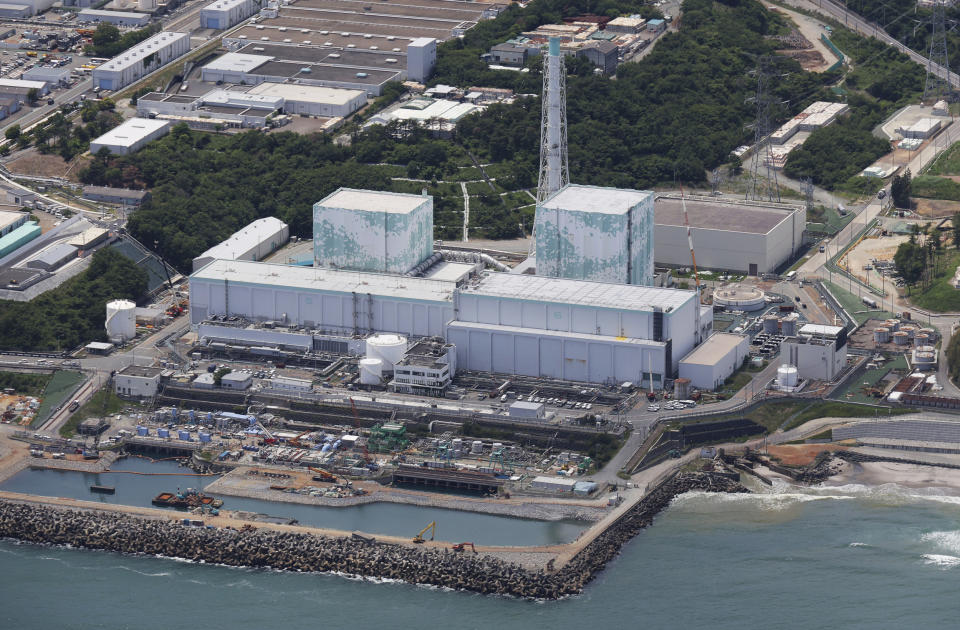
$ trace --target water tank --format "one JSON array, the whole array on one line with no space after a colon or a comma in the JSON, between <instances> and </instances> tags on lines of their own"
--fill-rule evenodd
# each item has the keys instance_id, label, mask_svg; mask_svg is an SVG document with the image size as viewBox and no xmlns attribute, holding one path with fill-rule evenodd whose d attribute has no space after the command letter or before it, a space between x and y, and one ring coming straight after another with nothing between
<instances>
[{"instance_id":1,"label":"water tank","mask_svg":"<svg viewBox=\"0 0 960 630\"><path fill-rule=\"evenodd\" d=\"M936 329L927 327L919 328L919 332L928 335L928 338L932 340L936 339L938 337L938 333Z\"/></svg>"},{"instance_id":2,"label":"water tank","mask_svg":"<svg viewBox=\"0 0 960 630\"><path fill-rule=\"evenodd\" d=\"M779 333L779 318L774 315L767 315L763 320L763 332L774 334Z\"/></svg>"},{"instance_id":3,"label":"water tank","mask_svg":"<svg viewBox=\"0 0 960 630\"><path fill-rule=\"evenodd\" d=\"M884 325L892 332L896 332L899 331L900 322L896 319L891 318L886 320Z\"/></svg>"},{"instance_id":4,"label":"water tank","mask_svg":"<svg viewBox=\"0 0 960 630\"><path fill-rule=\"evenodd\" d=\"M791 314L781 320L781 334L786 337L792 337L797 335L797 328L798 316L795 314Z\"/></svg>"},{"instance_id":5,"label":"water tank","mask_svg":"<svg viewBox=\"0 0 960 630\"><path fill-rule=\"evenodd\" d=\"M202 443L209 443L211 440L211 433L201 432L199 434L199 441Z\"/></svg>"},{"instance_id":6,"label":"water tank","mask_svg":"<svg viewBox=\"0 0 960 630\"><path fill-rule=\"evenodd\" d=\"M782 387L796 387L798 383L798 371L796 367L786 364L782 364L777 371L777 384Z\"/></svg>"},{"instance_id":7,"label":"water tank","mask_svg":"<svg viewBox=\"0 0 960 630\"><path fill-rule=\"evenodd\" d=\"M149 12L154 11L157 7L157 0L138 0L138 7L140 11Z\"/></svg>"},{"instance_id":8,"label":"water tank","mask_svg":"<svg viewBox=\"0 0 960 630\"><path fill-rule=\"evenodd\" d=\"M674 380L674 398L680 400L688 399L690 394L691 381L687 378L681 377Z\"/></svg>"},{"instance_id":9,"label":"water tank","mask_svg":"<svg viewBox=\"0 0 960 630\"><path fill-rule=\"evenodd\" d=\"M169 438L170 434L169 435L169 430L165 428L158 428L157 433L159 438Z\"/></svg>"},{"instance_id":10,"label":"water tank","mask_svg":"<svg viewBox=\"0 0 960 630\"><path fill-rule=\"evenodd\" d=\"M389 334L377 334L368 338L366 342L366 357L372 359L380 359L382 362L382 370L385 372L393 372L395 364L402 359L407 348L407 338L401 335Z\"/></svg>"},{"instance_id":11,"label":"water tank","mask_svg":"<svg viewBox=\"0 0 960 630\"><path fill-rule=\"evenodd\" d=\"M463 452L463 440L460 438L455 438L452 442L454 452L458 454Z\"/></svg>"},{"instance_id":12,"label":"water tank","mask_svg":"<svg viewBox=\"0 0 960 630\"><path fill-rule=\"evenodd\" d=\"M503 446L503 444L499 442L495 442L492 446L493 451L495 452L499 450L502 450Z\"/></svg>"},{"instance_id":13,"label":"water tank","mask_svg":"<svg viewBox=\"0 0 960 630\"><path fill-rule=\"evenodd\" d=\"M919 352L928 352L932 353L935 352L936 348L934 346L930 345L922 345L924 346L919 346L915 349Z\"/></svg>"},{"instance_id":14,"label":"water tank","mask_svg":"<svg viewBox=\"0 0 960 630\"><path fill-rule=\"evenodd\" d=\"M892 337L895 344L898 345L909 345L909 336L907 332L901 331L893 333Z\"/></svg>"},{"instance_id":15,"label":"water tank","mask_svg":"<svg viewBox=\"0 0 960 630\"><path fill-rule=\"evenodd\" d=\"M189 431L183 430L179 430L178 433L178 439L181 440L186 441L190 441L191 439Z\"/></svg>"},{"instance_id":16,"label":"water tank","mask_svg":"<svg viewBox=\"0 0 960 630\"><path fill-rule=\"evenodd\" d=\"M879 327L874 330L874 339L875 343L887 343L890 341L891 333L890 329L886 327Z\"/></svg>"},{"instance_id":17,"label":"water tank","mask_svg":"<svg viewBox=\"0 0 960 630\"><path fill-rule=\"evenodd\" d=\"M916 364L930 364L934 363L935 356L934 352L919 351L914 354L914 360Z\"/></svg>"},{"instance_id":18,"label":"water tank","mask_svg":"<svg viewBox=\"0 0 960 630\"><path fill-rule=\"evenodd\" d=\"M471 444L471 454L481 454L483 445L482 441L478 440L474 440Z\"/></svg>"},{"instance_id":19,"label":"water tank","mask_svg":"<svg viewBox=\"0 0 960 630\"><path fill-rule=\"evenodd\" d=\"M925 346L930 344L931 342L930 336L925 333L917 332L914 337L914 342L916 346Z\"/></svg>"},{"instance_id":20,"label":"water tank","mask_svg":"<svg viewBox=\"0 0 960 630\"><path fill-rule=\"evenodd\" d=\"M137 426L136 431L137 429L137 435L140 436L145 436L149 435L149 430L147 427L143 426Z\"/></svg>"},{"instance_id":21,"label":"water tank","mask_svg":"<svg viewBox=\"0 0 960 630\"><path fill-rule=\"evenodd\" d=\"M913 339L918 330L918 327L914 325L904 325L900 327L900 332L904 332L907 333L909 339Z\"/></svg>"},{"instance_id":22,"label":"water tank","mask_svg":"<svg viewBox=\"0 0 960 630\"><path fill-rule=\"evenodd\" d=\"M105 326L108 338L112 342L121 344L134 338L136 334L135 324L136 320L136 306L134 302L127 300L114 300L106 304L106 315Z\"/></svg>"},{"instance_id":23,"label":"water tank","mask_svg":"<svg viewBox=\"0 0 960 630\"><path fill-rule=\"evenodd\" d=\"M359 369L360 383L364 385L380 385L382 381L383 361L378 358L364 358L359 361Z\"/></svg>"}]
</instances>

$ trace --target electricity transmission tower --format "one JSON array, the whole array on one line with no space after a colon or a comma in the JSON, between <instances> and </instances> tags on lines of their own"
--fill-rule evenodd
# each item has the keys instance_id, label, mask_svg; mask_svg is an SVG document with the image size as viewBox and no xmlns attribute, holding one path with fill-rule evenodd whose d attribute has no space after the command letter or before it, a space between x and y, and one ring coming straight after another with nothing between
<instances>
[{"instance_id":1,"label":"electricity transmission tower","mask_svg":"<svg viewBox=\"0 0 960 630\"><path fill-rule=\"evenodd\" d=\"M764 201L781 201L774 159L769 136L772 131L771 109L774 102L769 92L770 82L774 72L773 59L769 56L761 56L758 60L757 68L754 72L757 80L757 90L753 100L756 107L756 116L754 124L755 140L750 176L746 193L746 199ZM765 168L765 176L761 177L761 170Z\"/></svg>"},{"instance_id":2,"label":"electricity transmission tower","mask_svg":"<svg viewBox=\"0 0 960 630\"><path fill-rule=\"evenodd\" d=\"M806 208L808 212L812 211L814 207L814 185L810 177L805 177L801 179L801 190L804 194L805 198Z\"/></svg>"},{"instance_id":3,"label":"electricity transmission tower","mask_svg":"<svg viewBox=\"0 0 960 630\"><path fill-rule=\"evenodd\" d=\"M945 98L951 91L949 80L950 68L949 64L946 34L946 14L947 0L934 0L932 8L931 23L931 38L928 56L926 79L923 100L935 102Z\"/></svg>"}]
</instances>

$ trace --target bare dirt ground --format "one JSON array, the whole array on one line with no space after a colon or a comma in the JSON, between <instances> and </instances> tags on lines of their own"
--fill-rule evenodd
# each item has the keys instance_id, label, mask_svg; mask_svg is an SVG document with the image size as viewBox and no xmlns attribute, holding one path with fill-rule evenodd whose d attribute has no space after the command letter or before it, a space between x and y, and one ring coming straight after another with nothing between
<instances>
[{"instance_id":1,"label":"bare dirt ground","mask_svg":"<svg viewBox=\"0 0 960 630\"><path fill-rule=\"evenodd\" d=\"M923 217L932 218L943 218L951 216L960 210L960 202L943 200L936 200L915 198L914 201L916 205L915 212ZM949 178L954 180L960 182L960 176L950 176Z\"/></svg>"},{"instance_id":2,"label":"bare dirt ground","mask_svg":"<svg viewBox=\"0 0 960 630\"><path fill-rule=\"evenodd\" d=\"M767 449L770 455L776 457L782 464L792 466L803 466L808 465L814 461L818 454L824 451L831 451L848 450L848 447L834 444L806 444L804 445L786 445L768 446Z\"/></svg>"},{"instance_id":3,"label":"bare dirt ground","mask_svg":"<svg viewBox=\"0 0 960 630\"><path fill-rule=\"evenodd\" d=\"M865 239L844 257L842 263L846 263L851 273L864 280L871 280L878 283L880 278L876 272L867 272L862 268L870 263L871 259L891 260L900 244L905 242L910 238L905 235L870 238Z\"/></svg>"},{"instance_id":4,"label":"bare dirt ground","mask_svg":"<svg viewBox=\"0 0 960 630\"><path fill-rule=\"evenodd\" d=\"M32 148L21 152L18 156L6 163L9 170L19 174L49 177L65 177L70 165L57 155L51 154L44 155Z\"/></svg>"},{"instance_id":5,"label":"bare dirt ground","mask_svg":"<svg viewBox=\"0 0 960 630\"><path fill-rule=\"evenodd\" d=\"M816 72L826 71L836 60L835 56L822 41L820 37L823 32L823 23L811 17L768 3L763 4L770 10L774 10L788 17L796 26L799 31L812 45L812 52L818 53L820 60L819 64L814 63L816 59L814 55L804 55L806 59L797 57L804 70ZM783 54L789 54L796 57L796 53L808 51L777 51Z\"/></svg>"}]
</instances>

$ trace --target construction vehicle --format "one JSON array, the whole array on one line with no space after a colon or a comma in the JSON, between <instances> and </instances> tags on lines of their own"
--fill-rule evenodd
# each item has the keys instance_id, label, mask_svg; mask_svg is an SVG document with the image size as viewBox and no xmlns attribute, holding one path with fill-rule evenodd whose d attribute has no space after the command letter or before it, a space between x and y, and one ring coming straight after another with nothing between
<instances>
[{"instance_id":1,"label":"construction vehicle","mask_svg":"<svg viewBox=\"0 0 960 630\"><path fill-rule=\"evenodd\" d=\"M302 438L312 432L312 431L308 429L295 437L286 442L291 446L299 448L308 448L310 447L301 441Z\"/></svg>"},{"instance_id":2,"label":"construction vehicle","mask_svg":"<svg viewBox=\"0 0 960 630\"><path fill-rule=\"evenodd\" d=\"M314 480L323 481L333 483L337 481L338 477L327 471L323 469L314 467L308 467L308 469L316 474ZM317 479L318 476L321 479Z\"/></svg>"},{"instance_id":3,"label":"construction vehicle","mask_svg":"<svg viewBox=\"0 0 960 630\"><path fill-rule=\"evenodd\" d=\"M452 550L458 552L464 551L465 547L469 546L473 552L473 553L477 553L473 542L461 542L453 545Z\"/></svg>"},{"instance_id":4,"label":"construction vehicle","mask_svg":"<svg viewBox=\"0 0 960 630\"><path fill-rule=\"evenodd\" d=\"M417 544L421 544L425 542L423 535L429 530L431 534L430 540L433 541L435 536L436 528L436 521L431 521L428 525L421 530L412 540L412 542Z\"/></svg>"}]
</instances>

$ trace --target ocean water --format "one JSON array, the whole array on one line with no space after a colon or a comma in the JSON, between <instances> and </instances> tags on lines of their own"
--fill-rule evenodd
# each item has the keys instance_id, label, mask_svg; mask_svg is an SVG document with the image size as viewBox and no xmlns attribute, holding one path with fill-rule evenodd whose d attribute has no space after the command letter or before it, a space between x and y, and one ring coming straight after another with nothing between
<instances>
[{"instance_id":1,"label":"ocean water","mask_svg":"<svg viewBox=\"0 0 960 630\"><path fill-rule=\"evenodd\" d=\"M549 522L402 504L378 503L346 507L331 507L278 502L222 495L223 509L251 511L280 517L295 518L302 524L348 531L361 531L373 534L412 536L431 521L437 521L437 538L456 542L465 541L493 545L547 545L572 541L588 526L590 522L567 520ZM153 474L129 474L121 472L87 473L49 469L26 469L1 484L0 490L79 499L107 503L152 507L152 499L161 492L190 488L203 488L217 478L197 475L173 461L152 462L142 458L127 458L112 465L114 470ZM90 493L91 485L115 486L117 492L113 495Z\"/></svg>"},{"instance_id":2,"label":"ocean water","mask_svg":"<svg viewBox=\"0 0 960 630\"><path fill-rule=\"evenodd\" d=\"M891 485L873 489L860 486L799 490L782 486L758 495L687 494L680 497L578 596L555 602L536 602L322 574L296 574L196 564L162 558L129 556L0 541L0 628L133 628L144 630L182 627L233 628L486 628L507 629L660 628L954 628L960 624L960 499L933 491L920 492Z\"/></svg>"}]
</instances>

